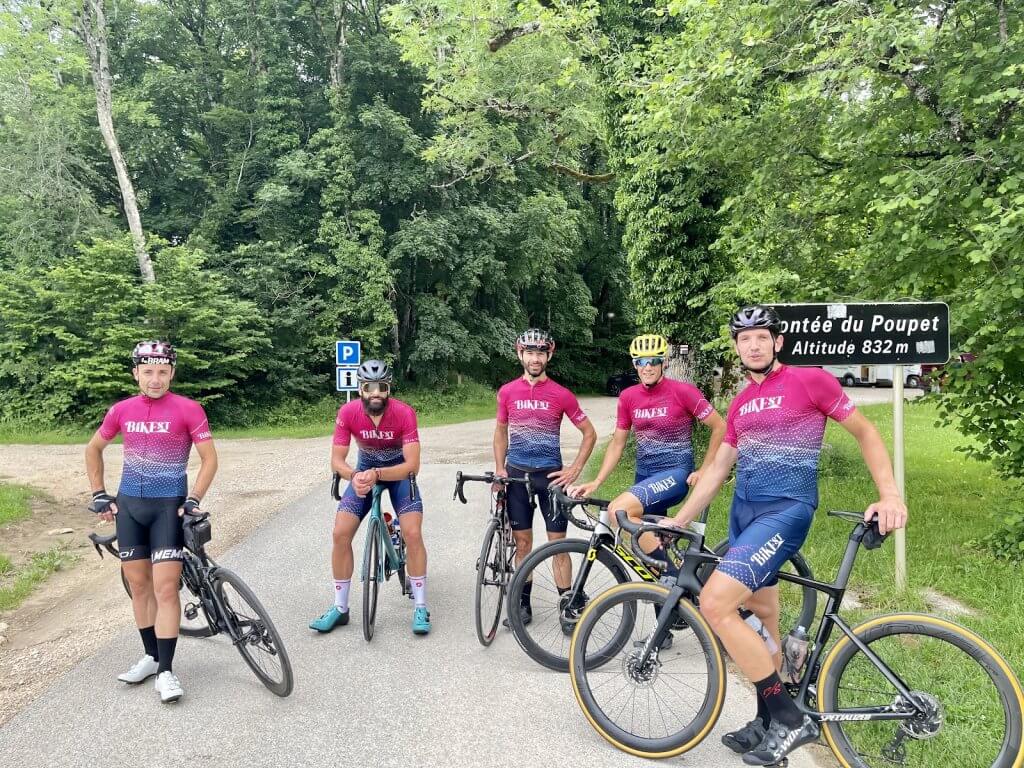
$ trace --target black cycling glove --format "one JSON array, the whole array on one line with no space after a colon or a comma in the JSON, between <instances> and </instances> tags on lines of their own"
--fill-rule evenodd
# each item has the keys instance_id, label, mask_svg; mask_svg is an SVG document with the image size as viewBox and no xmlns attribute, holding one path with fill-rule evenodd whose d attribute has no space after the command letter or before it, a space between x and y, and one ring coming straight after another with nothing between
<instances>
[{"instance_id":1,"label":"black cycling glove","mask_svg":"<svg viewBox=\"0 0 1024 768\"><path fill-rule=\"evenodd\" d=\"M93 492L93 498L92 502L89 506L89 510L97 514L103 514L111 511L111 505L115 502L115 498L104 490Z\"/></svg>"},{"instance_id":2,"label":"black cycling glove","mask_svg":"<svg viewBox=\"0 0 1024 768\"><path fill-rule=\"evenodd\" d=\"M189 496L186 500L183 505L185 515L196 516L202 514L200 507L200 501L194 497Z\"/></svg>"}]
</instances>

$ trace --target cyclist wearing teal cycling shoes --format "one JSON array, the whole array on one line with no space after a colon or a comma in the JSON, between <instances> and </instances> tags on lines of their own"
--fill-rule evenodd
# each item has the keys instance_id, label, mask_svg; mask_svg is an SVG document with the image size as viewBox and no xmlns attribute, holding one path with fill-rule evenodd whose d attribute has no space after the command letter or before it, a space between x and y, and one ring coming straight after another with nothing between
<instances>
[{"instance_id":1,"label":"cyclist wearing teal cycling shoes","mask_svg":"<svg viewBox=\"0 0 1024 768\"><path fill-rule=\"evenodd\" d=\"M352 539L372 505L372 488L379 483L388 491L406 546L408 571L414 606L412 629L415 634L426 635L432 626L426 600L426 576L427 556L421 533L423 509L420 497L414 498L409 476L419 471L420 449L415 409L403 402L390 397L392 375L389 366L382 361L366 360L357 370L360 399L343 405L338 413L331 457L332 469L350 482L340 499L334 524L332 558L334 605L309 625L318 632L328 632L349 622L349 595L353 570ZM359 448L358 464L354 469L347 460L353 436Z\"/></svg>"},{"instance_id":2,"label":"cyclist wearing teal cycling shoes","mask_svg":"<svg viewBox=\"0 0 1024 768\"><path fill-rule=\"evenodd\" d=\"M804 543L818 502L817 483L818 461L827 419L833 419L854 436L879 493L879 501L868 506L864 519L877 519L881 534L904 526L908 514L895 482L887 450L876 428L856 410L833 376L819 369L787 367L776 359L784 343L779 316L770 306L752 306L740 310L730 319L730 331L742 365L748 373L748 385L731 402L723 444L675 518L664 521L669 525L685 528L712 500L737 463L736 485L729 523L730 547L700 593L700 610L740 668L755 685L758 696L758 716L745 727L723 737L723 743L742 755L747 765L777 765L790 751L817 738L819 726L800 711L778 676L779 658L773 657L759 635L739 616L740 605L756 613L779 645L777 571Z\"/></svg>"}]
</instances>

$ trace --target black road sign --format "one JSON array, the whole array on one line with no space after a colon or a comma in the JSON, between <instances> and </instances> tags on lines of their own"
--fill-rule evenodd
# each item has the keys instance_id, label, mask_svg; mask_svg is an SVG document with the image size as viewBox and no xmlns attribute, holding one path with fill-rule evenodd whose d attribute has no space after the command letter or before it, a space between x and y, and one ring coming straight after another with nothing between
<instances>
[{"instance_id":1,"label":"black road sign","mask_svg":"<svg viewBox=\"0 0 1024 768\"><path fill-rule=\"evenodd\" d=\"M894 302L886 303L773 304L782 319L784 342L779 358L783 363L795 365L895 364L940 364L948 361L950 352L949 333L949 309L947 304L935 302Z\"/></svg>"}]
</instances>

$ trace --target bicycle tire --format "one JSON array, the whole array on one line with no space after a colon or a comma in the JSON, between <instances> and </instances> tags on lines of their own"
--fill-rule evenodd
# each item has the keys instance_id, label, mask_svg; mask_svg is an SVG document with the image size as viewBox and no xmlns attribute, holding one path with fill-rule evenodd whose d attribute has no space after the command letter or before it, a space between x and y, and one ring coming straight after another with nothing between
<instances>
[{"instance_id":1,"label":"bicycle tire","mask_svg":"<svg viewBox=\"0 0 1024 768\"><path fill-rule=\"evenodd\" d=\"M227 620L234 624L232 628L244 637L236 646L246 663L258 678L271 692L280 697L287 697L293 690L294 676L288 655L282 639L266 610L248 585L235 572L219 567L213 575L213 587L227 614ZM260 662L261 657L257 655L257 650L269 658L278 657L281 669L279 677L271 675ZM248 611L240 617L238 604L224 591L227 584L232 588L255 616L248 616Z\"/></svg>"},{"instance_id":2,"label":"bicycle tire","mask_svg":"<svg viewBox=\"0 0 1024 768\"><path fill-rule=\"evenodd\" d=\"M779 579L781 612L779 625L780 639L798 626L803 626L808 633L815 624L817 611L818 593L812 588ZM813 572L805 557L799 552L792 555L783 567L796 574L809 579L814 579ZM715 563L705 563L698 569L697 576L701 583L705 584L715 568ZM729 541L725 539L717 544L713 551L721 558L729 548ZM799 591L801 598L800 606L795 606L795 600L787 599L790 595L794 595Z\"/></svg>"},{"instance_id":3,"label":"bicycle tire","mask_svg":"<svg viewBox=\"0 0 1024 768\"><path fill-rule=\"evenodd\" d=\"M196 620L188 620L183 613L179 627L179 634L188 637L203 638L212 636L216 633L210 625L201 601L189 588L186 584L182 576L179 580L179 597L183 611L187 602L196 602L198 611ZM131 588L122 567L120 571L121 582L129 598L132 598Z\"/></svg>"},{"instance_id":4,"label":"bicycle tire","mask_svg":"<svg viewBox=\"0 0 1024 768\"><path fill-rule=\"evenodd\" d=\"M545 614L538 612L533 618L534 631L524 624L518 608L524 585L543 562L559 554L578 554L585 558L589 549L589 541L582 539L560 539L545 544L532 551L515 570L508 588L506 608L510 629L523 651L532 659L546 668L561 672L569 672L569 654L572 640L561 631L554 638L559 641L558 652L544 647L538 639L552 633L544 622ZM609 571L615 584L630 582L629 573L617 558L602 547L598 547L595 564L599 563ZM624 624L619 630L622 637L613 636L608 644L610 649L618 642L624 642L623 638L632 629ZM560 612L557 602L554 610ZM554 618L557 622L560 617L554 614Z\"/></svg>"},{"instance_id":5,"label":"bicycle tire","mask_svg":"<svg viewBox=\"0 0 1024 768\"><path fill-rule=\"evenodd\" d=\"M362 618L363 633L366 641L372 641L374 632L379 586L381 547L380 521L375 518L371 518L367 529L366 544L367 551L365 556L368 567L363 575L363 595Z\"/></svg>"},{"instance_id":6,"label":"bicycle tire","mask_svg":"<svg viewBox=\"0 0 1024 768\"><path fill-rule=\"evenodd\" d=\"M510 575L508 565L505 561L506 549L503 532L497 519L492 518L486 528L476 569L475 599L474 604L475 625L478 641L485 647L489 646L494 640L501 617L502 609ZM483 601L486 587L497 587L497 600L493 609L484 606Z\"/></svg>"},{"instance_id":7,"label":"bicycle tire","mask_svg":"<svg viewBox=\"0 0 1024 768\"><path fill-rule=\"evenodd\" d=\"M872 618L852 630L915 693L923 692L941 705L937 732L926 738L907 738L901 742L913 747L912 760L901 763L909 768L953 764L959 768L1020 768L1024 763L1024 752L1022 748L1024 697L1021 686L1009 665L983 638L960 625L938 617L921 614L895 614ZM890 683L888 693L863 687L868 671L884 682L884 677L845 634L831 647L821 666L818 689L818 711L843 712L844 706L865 706L868 702L853 701L871 695L870 706L893 705L900 695ZM825 741L844 768L868 768L891 763L882 755L867 754L860 743L878 743L902 726L893 721L844 721L823 723ZM943 644L961 652L956 657L976 662L963 671L954 667L955 659L939 658ZM990 729L998 726L997 708L1002 707L1004 737L990 738ZM892 649L900 649L918 669L910 669L904 661L895 664ZM958 726L965 737L956 753ZM934 691L949 689L951 696L939 698ZM984 681L991 682L987 707ZM928 723L910 726L921 731L928 730ZM847 687L843 685L844 676L849 677ZM934 648L928 639L938 642Z\"/></svg>"},{"instance_id":8,"label":"bicycle tire","mask_svg":"<svg viewBox=\"0 0 1024 768\"><path fill-rule=\"evenodd\" d=\"M620 750L644 758L670 758L692 749L708 735L721 714L726 693L726 668L721 648L709 625L690 602L683 600L678 603L679 618L687 623L686 633L676 633L676 641L669 649L657 651L645 667L639 663L643 650L650 641L655 622L655 607L663 605L670 589L660 584L632 582L616 586L600 594L585 609L576 628L570 653L570 675L576 700L587 719L603 738ZM657 681L684 673L687 681L683 686L686 696L696 692L701 700L691 719L680 724L679 729L671 732L664 717L683 710L683 706L674 704L663 709L655 693L660 723L666 732L663 736L644 735L631 731L606 712L605 707L618 711L618 703L613 707L598 700L598 690L603 696L614 690L616 697L630 688L647 690L647 702ZM625 645L622 663L615 658L594 665L588 657L588 642L604 617L619 606L636 614L637 639ZM700 658L707 679L702 692L696 679L701 669ZM636 720L636 699L628 717L632 728ZM684 672L668 672L669 666L680 663L692 667L671 667ZM624 717L628 702L618 713ZM622 689L617 685L622 679L627 683Z\"/></svg>"}]
</instances>

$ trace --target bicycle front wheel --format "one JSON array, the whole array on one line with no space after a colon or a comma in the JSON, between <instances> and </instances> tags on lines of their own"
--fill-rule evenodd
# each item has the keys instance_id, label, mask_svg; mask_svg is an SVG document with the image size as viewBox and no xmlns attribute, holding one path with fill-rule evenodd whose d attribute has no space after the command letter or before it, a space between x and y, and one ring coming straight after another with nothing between
<instances>
[{"instance_id":1,"label":"bicycle front wheel","mask_svg":"<svg viewBox=\"0 0 1024 768\"><path fill-rule=\"evenodd\" d=\"M502 610L502 606L510 576L510 566L505 560L507 550L504 533L498 520L492 517L486 529L479 557L476 566L475 613L476 631L479 642L484 646L489 646L495 637Z\"/></svg>"},{"instance_id":2,"label":"bicycle front wheel","mask_svg":"<svg viewBox=\"0 0 1024 768\"><path fill-rule=\"evenodd\" d=\"M647 583L630 583L616 586L595 598L584 612L575 631L570 656L570 673L576 699L590 723L606 740L623 751L644 758L669 758L690 750L707 736L721 713L726 689L725 666L721 650L708 624L689 601L681 600L676 607L675 625L685 622L686 630L666 631L656 638L657 616L670 592L666 586ZM611 658L606 654L607 636L617 631L628 615L632 633Z\"/></svg>"},{"instance_id":3,"label":"bicycle front wheel","mask_svg":"<svg viewBox=\"0 0 1024 768\"><path fill-rule=\"evenodd\" d=\"M1022 748L1022 712L1024 705L1021 686L1007 663L984 639L961 626L934 616L916 614L886 615L867 621L852 631L910 691L922 706L919 710L904 697L873 662L845 635L836 642L822 664L817 705L821 711L858 716L877 712L915 713L913 717L897 720L845 719L823 723L826 741L844 768L879 768L896 764L910 768L932 768L943 765L959 768L1020 768L1024 763Z\"/></svg>"},{"instance_id":4,"label":"bicycle front wheel","mask_svg":"<svg viewBox=\"0 0 1024 768\"><path fill-rule=\"evenodd\" d=\"M265 686L273 693L281 697L286 697L292 692L294 680L292 668L282 639L265 609L252 591L238 575L220 567L214 575L214 589L226 611L229 629L238 650L246 663Z\"/></svg>"},{"instance_id":5,"label":"bicycle front wheel","mask_svg":"<svg viewBox=\"0 0 1024 768\"><path fill-rule=\"evenodd\" d=\"M374 630L381 571L380 563L381 557L381 540L380 521L376 518L371 518L367 530L365 560L367 567L363 575L363 598L362 615L363 633L366 641L372 640Z\"/></svg>"}]
</instances>

